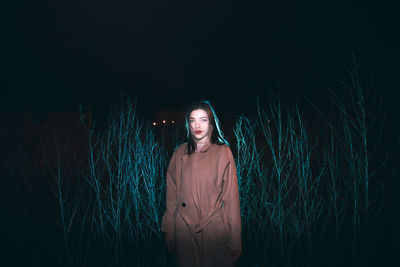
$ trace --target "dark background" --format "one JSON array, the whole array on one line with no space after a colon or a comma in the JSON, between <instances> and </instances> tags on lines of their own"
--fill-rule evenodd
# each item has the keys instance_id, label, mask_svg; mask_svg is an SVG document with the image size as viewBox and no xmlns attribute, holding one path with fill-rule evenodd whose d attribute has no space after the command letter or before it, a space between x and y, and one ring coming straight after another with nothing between
<instances>
[{"instance_id":1,"label":"dark background","mask_svg":"<svg viewBox=\"0 0 400 267\"><path fill-rule=\"evenodd\" d=\"M145 113L160 109L181 109L186 103L198 98L206 98L216 105L216 110L247 109L251 107L256 96L268 97L270 88L277 88L288 98L308 96L317 102L324 97L328 89L340 87L339 78L345 75L347 66L351 66L353 54L359 66L364 84L384 93L385 103L391 111L396 107L399 84L397 80L400 42L398 9L394 1L205 1L135 1L75 0L21 1L3 1L1 5L3 21L1 57L1 106L3 110L75 110L77 105L91 105L95 111L107 111L119 103L121 90L132 96L137 96L139 105Z\"/></svg>"}]
</instances>

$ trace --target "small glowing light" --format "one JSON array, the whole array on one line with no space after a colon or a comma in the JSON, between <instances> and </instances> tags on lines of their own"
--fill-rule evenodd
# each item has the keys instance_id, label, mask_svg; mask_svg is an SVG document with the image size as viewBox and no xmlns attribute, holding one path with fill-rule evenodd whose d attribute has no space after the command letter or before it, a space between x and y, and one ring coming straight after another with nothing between
<instances>
[{"instance_id":1,"label":"small glowing light","mask_svg":"<svg viewBox=\"0 0 400 267\"><path fill-rule=\"evenodd\" d=\"M156 126L156 122L153 122L153 126Z\"/></svg>"},{"instance_id":2,"label":"small glowing light","mask_svg":"<svg viewBox=\"0 0 400 267\"><path fill-rule=\"evenodd\" d=\"M164 119L163 121L164 125L166 122Z\"/></svg>"},{"instance_id":3,"label":"small glowing light","mask_svg":"<svg viewBox=\"0 0 400 267\"><path fill-rule=\"evenodd\" d=\"M268 123L270 123L270 120L268 118Z\"/></svg>"},{"instance_id":4,"label":"small glowing light","mask_svg":"<svg viewBox=\"0 0 400 267\"><path fill-rule=\"evenodd\" d=\"M174 124L174 120L172 120L173 125Z\"/></svg>"}]
</instances>

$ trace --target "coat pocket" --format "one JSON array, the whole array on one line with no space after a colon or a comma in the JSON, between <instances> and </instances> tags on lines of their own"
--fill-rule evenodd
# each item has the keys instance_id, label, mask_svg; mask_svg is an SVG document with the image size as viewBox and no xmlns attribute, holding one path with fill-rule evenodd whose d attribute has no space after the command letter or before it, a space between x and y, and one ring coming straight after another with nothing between
<instances>
[{"instance_id":1,"label":"coat pocket","mask_svg":"<svg viewBox=\"0 0 400 267\"><path fill-rule=\"evenodd\" d=\"M225 220L223 212L219 212L221 213L215 217L214 220L211 221L209 225L210 229L210 237L211 241L217 245L217 247L225 247L230 241L229 226L226 220Z\"/></svg>"}]
</instances>

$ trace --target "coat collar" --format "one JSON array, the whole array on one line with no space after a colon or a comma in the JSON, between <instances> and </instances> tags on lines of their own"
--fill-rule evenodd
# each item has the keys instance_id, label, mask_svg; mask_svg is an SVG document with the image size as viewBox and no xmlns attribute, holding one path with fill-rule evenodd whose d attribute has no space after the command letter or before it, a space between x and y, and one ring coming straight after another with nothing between
<instances>
[{"instance_id":1,"label":"coat collar","mask_svg":"<svg viewBox=\"0 0 400 267\"><path fill-rule=\"evenodd\" d=\"M212 144L209 140L202 148L199 152L194 152L197 153L203 153L207 152L210 147L211 147ZM184 151L182 155L182 157L187 156L188 156L187 147L187 142L186 145L184 149Z\"/></svg>"}]
</instances>

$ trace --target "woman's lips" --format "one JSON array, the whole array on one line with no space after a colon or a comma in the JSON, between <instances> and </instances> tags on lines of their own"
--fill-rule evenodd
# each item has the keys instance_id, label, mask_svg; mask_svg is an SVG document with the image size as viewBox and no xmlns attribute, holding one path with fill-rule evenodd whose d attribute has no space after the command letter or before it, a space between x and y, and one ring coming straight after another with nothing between
<instances>
[{"instance_id":1,"label":"woman's lips","mask_svg":"<svg viewBox=\"0 0 400 267\"><path fill-rule=\"evenodd\" d=\"M201 134L203 132L201 131L195 131L195 134Z\"/></svg>"}]
</instances>

